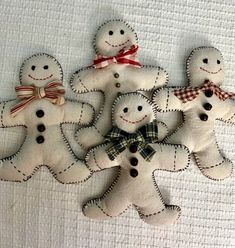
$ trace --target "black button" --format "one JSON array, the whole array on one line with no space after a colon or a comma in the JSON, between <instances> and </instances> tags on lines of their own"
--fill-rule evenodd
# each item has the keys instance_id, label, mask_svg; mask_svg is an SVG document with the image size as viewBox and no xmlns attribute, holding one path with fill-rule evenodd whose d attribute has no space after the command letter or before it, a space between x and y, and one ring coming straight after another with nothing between
<instances>
[{"instance_id":1,"label":"black button","mask_svg":"<svg viewBox=\"0 0 235 248\"><path fill-rule=\"evenodd\" d=\"M119 74L118 73L114 73L114 77L117 78L119 78Z\"/></svg>"},{"instance_id":2,"label":"black button","mask_svg":"<svg viewBox=\"0 0 235 248\"><path fill-rule=\"evenodd\" d=\"M130 172L130 176L135 177L139 176L138 175L138 171L135 169L131 169Z\"/></svg>"},{"instance_id":3,"label":"black button","mask_svg":"<svg viewBox=\"0 0 235 248\"><path fill-rule=\"evenodd\" d=\"M39 135L36 139L37 143L39 143L39 144L43 143L45 139L44 138L44 137L40 135L40 137Z\"/></svg>"},{"instance_id":4,"label":"black button","mask_svg":"<svg viewBox=\"0 0 235 248\"><path fill-rule=\"evenodd\" d=\"M211 111L210 110L212 109L212 105L209 103L205 103L203 106L205 110Z\"/></svg>"},{"instance_id":5,"label":"black button","mask_svg":"<svg viewBox=\"0 0 235 248\"><path fill-rule=\"evenodd\" d=\"M121 84L120 83L116 83L115 86L118 88L120 88Z\"/></svg>"},{"instance_id":6,"label":"black button","mask_svg":"<svg viewBox=\"0 0 235 248\"><path fill-rule=\"evenodd\" d=\"M40 118L42 118L44 115L44 111L43 110L40 110L36 111L36 116Z\"/></svg>"},{"instance_id":7,"label":"black button","mask_svg":"<svg viewBox=\"0 0 235 248\"><path fill-rule=\"evenodd\" d=\"M207 121L208 119L208 115L204 114L202 114L201 113L200 118L202 121Z\"/></svg>"},{"instance_id":8,"label":"black button","mask_svg":"<svg viewBox=\"0 0 235 248\"><path fill-rule=\"evenodd\" d=\"M138 149L137 145L135 144L131 144L129 148L129 151L132 153L136 153Z\"/></svg>"},{"instance_id":9,"label":"black button","mask_svg":"<svg viewBox=\"0 0 235 248\"><path fill-rule=\"evenodd\" d=\"M44 124L40 124L37 126L37 130L40 132L44 132L45 130L46 129Z\"/></svg>"},{"instance_id":10,"label":"black button","mask_svg":"<svg viewBox=\"0 0 235 248\"><path fill-rule=\"evenodd\" d=\"M138 164L138 159L134 157L133 156L130 160L130 164L133 166L137 166Z\"/></svg>"},{"instance_id":11,"label":"black button","mask_svg":"<svg viewBox=\"0 0 235 248\"><path fill-rule=\"evenodd\" d=\"M213 95L213 91L211 90L206 90L204 93L206 97L211 97Z\"/></svg>"}]
</instances>

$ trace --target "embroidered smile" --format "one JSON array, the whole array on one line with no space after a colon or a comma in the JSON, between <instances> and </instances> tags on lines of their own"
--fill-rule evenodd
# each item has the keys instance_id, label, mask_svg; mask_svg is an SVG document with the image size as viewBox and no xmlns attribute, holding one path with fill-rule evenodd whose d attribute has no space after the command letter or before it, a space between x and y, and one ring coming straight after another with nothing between
<instances>
[{"instance_id":1,"label":"embroidered smile","mask_svg":"<svg viewBox=\"0 0 235 248\"><path fill-rule=\"evenodd\" d=\"M142 122L146 117L147 119L147 115L144 116L144 117L139 120L135 121L131 121L126 119L122 116L120 116L121 119L129 123L134 124Z\"/></svg>"},{"instance_id":2,"label":"embroidered smile","mask_svg":"<svg viewBox=\"0 0 235 248\"><path fill-rule=\"evenodd\" d=\"M34 77L29 74L28 76L33 79L36 80L45 80L50 78L54 75L52 73L51 75L44 78L36 78Z\"/></svg>"},{"instance_id":3,"label":"embroidered smile","mask_svg":"<svg viewBox=\"0 0 235 248\"><path fill-rule=\"evenodd\" d=\"M223 69L221 68L217 71L216 72L212 72L207 70L202 67L200 67L200 69L206 72L212 74L216 74L218 73Z\"/></svg>"},{"instance_id":4,"label":"embroidered smile","mask_svg":"<svg viewBox=\"0 0 235 248\"><path fill-rule=\"evenodd\" d=\"M126 42L116 45L114 45L110 43L107 41L104 42L106 43L110 46L115 47L119 47L124 45L128 43L129 42L129 38Z\"/></svg>"}]
</instances>

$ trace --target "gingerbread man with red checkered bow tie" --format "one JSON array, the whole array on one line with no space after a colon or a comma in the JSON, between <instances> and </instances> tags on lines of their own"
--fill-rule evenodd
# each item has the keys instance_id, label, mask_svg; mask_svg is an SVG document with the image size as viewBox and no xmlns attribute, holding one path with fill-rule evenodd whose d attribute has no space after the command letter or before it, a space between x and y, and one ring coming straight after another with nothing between
<instances>
[{"instance_id":1,"label":"gingerbread man with red checkered bow tie","mask_svg":"<svg viewBox=\"0 0 235 248\"><path fill-rule=\"evenodd\" d=\"M158 110L163 112L170 111L182 111L184 115L184 122L177 130L166 139L166 143L182 144L188 147L190 151L194 156L197 164L203 175L214 180L222 180L230 176L232 172L232 162L223 156L219 149L214 132L214 125L216 120L221 120L230 123L235 123L235 103L232 99L235 94L223 91L220 87L224 80L224 64L222 55L216 48L210 47L199 47L192 51L187 61L187 73L190 86L182 88L164 88L154 91L153 100Z\"/></svg>"},{"instance_id":2,"label":"gingerbread man with red checkered bow tie","mask_svg":"<svg viewBox=\"0 0 235 248\"><path fill-rule=\"evenodd\" d=\"M76 138L79 144L83 147L85 152L89 148L90 148L103 142L105 134L112 128L111 117L111 110L112 104L117 96L119 94L131 92L139 90L148 91L162 86L166 84L168 80L168 75L161 67L143 66L136 60L136 54L138 49L137 42L137 36L133 29L125 22L121 20L116 20L114 21L108 21L100 26L94 40L94 46L97 55L92 66L78 71L73 75L70 83L73 90L77 93L84 93L94 91L101 91L104 95L104 103L102 109L93 126L86 128L79 129L76 134Z\"/></svg>"}]
</instances>

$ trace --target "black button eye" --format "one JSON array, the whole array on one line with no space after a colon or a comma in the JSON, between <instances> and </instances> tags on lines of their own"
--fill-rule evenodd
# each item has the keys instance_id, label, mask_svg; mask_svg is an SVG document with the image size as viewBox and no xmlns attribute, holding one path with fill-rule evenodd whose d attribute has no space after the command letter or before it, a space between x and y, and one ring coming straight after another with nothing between
<instances>
[{"instance_id":1,"label":"black button eye","mask_svg":"<svg viewBox=\"0 0 235 248\"><path fill-rule=\"evenodd\" d=\"M217 60L217 64L220 64L220 60Z\"/></svg>"},{"instance_id":2,"label":"black button eye","mask_svg":"<svg viewBox=\"0 0 235 248\"><path fill-rule=\"evenodd\" d=\"M138 111L140 111L144 108L142 106L138 106L137 110L138 108Z\"/></svg>"},{"instance_id":3,"label":"black button eye","mask_svg":"<svg viewBox=\"0 0 235 248\"><path fill-rule=\"evenodd\" d=\"M109 33L109 35L113 35L113 31L110 30Z\"/></svg>"},{"instance_id":4,"label":"black button eye","mask_svg":"<svg viewBox=\"0 0 235 248\"><path fill-rule=\"evenodd\" d=\"M44 65L46 66L42 67L46 70L49 68L48 65Z\"/></svg>"},{"instance_id":5,"label":"black button eye","mask_svg":"<svg viewBox=\"0 0 235 248\"><path fill-rule=\"evenodd\" d=\"M33 71L35 70L36 66L33 65L31 68Z\"/></svg>"},{"instance_id":6,"label":"black button eye","mask_svg":"<svg viewBox=\"0 0 235 248\"><path fill-rule=\"evenodd\" d=\"M124 113L127 113L128 112L128 108L126 106L123 110Z\"/></svg>"},{"instance_id":7,"label":"black button eye","mask_svg":"<svg viewBox=\"0 0 235 248\"><path fill-rule=\"evenodd\" d=\"M120 30L120 34L123 35L124 34L124 30Z\"/></svg>"},{"instance_id":8,"label":"black button eye","mask_svg":"<svg viewBox=\"0 0 235 248\"><path fill-rule=\"evenodd\" d=\"M205 58L203 59L203 63L208 64L208 60L209 59Z\"/></svg>"}]
</instances>

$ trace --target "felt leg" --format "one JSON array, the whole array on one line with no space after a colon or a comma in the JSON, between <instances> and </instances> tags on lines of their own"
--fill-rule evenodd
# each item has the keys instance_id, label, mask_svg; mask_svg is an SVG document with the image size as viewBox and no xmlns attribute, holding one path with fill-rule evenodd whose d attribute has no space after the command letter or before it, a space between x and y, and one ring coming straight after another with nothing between
<instances>
[{"instance_id":1,"label":"felt leg","mask_svg":"<svg viewBox=\"0 0 235 248\"><path fill-rule=\"evenodd\" d=\"M36 146L35 148L30 141L26 140L25 144L24 144L19 152L14 155L0 160L0 179L3 180L11 181L15 181L19 182L28 180L33 173L35 169L42 165L42 160L40 154L39 156L35 156L34 148L36 150Z\"/></svg>"},{"instance_id":2,"label":"felt leg","mask_svg":"<svg viewBox=\"0 0 235 248\"><path fill-rule=\"evenodd\" d=\"M217 146L215 139L214 139L205 147L203 147L203 150L195 152L194 154L196 161L197 164L202 173L202 174L211 179L216 180L222 180L229 177L232 173L232 162L222 156Z\"/></svg>"},{"instance_id":3,"label":"felt leg","mask_svg":"<svg viewBox=\"0 0 235 248\"><path fill-rule=\"evenodd\" d=\"M181 212L181 211L180 207L173 205L166 205L164 202L160 192L156 184L155 185L151 184L153 185L148 185L148 187L146 188L147 185L144 185L145 189L145 193L143 192L139 195L138 199L134 200L135 204L134 204L141 218L142 219L149 224L156 226L159 226L165 224L172 224L176 222L180 216Z\"/></svg>"},{"instance_id":4,"label":"felt leg","mask_svg":"<svg viewBox=\"0 0 235 248\"><path fill-rule=\"evenodd\" d=\"M104 197L105 198L94 199L87 202L83 207L83 211L84 215L92 219L103 219L103 220L118 216L125 212L131 204L127 201L123 195L117 195L110 193L110 194Z\"/></svg>"},{"instance_id":5,"label":"felt leg","mask_svg":"<svg viewBox=\"0 0 235 248\"><path fill-rule=\"evenodd\" d=\"M64 151L61 147L58 151L59 154L51 155L52 159L49 161L47 163L54 176L59 182L64 183L78 183L84 181L90 177L91 173L89 169L88 169L83 161L78 159L71 153L68 150Z\"/></svg>"},{"instance_id":6,"label":"felt leg","mask_svg":"<svg viewBox=\"0 0 235 248\"><path fill-rule=\"evenodd\" d=\"M143 212L147 211L148 213L148 207L141 209L143 210L138 210L140 217L147 223L156 226L158 226L170 224L175 224L179 218L181 214L181 210L179 206L173 205L166 205L161 209L155 208L157 209L153 212L149 214L144 214Z\"/></svg>"},{"instance_id":7,"label":"felt leg","mask_svg":"<svg viewBox=\"0 0 235 248\"><path fill-rule=\"evenodd\" d=\"M83 207L83 211L84 215L92 219L103 219L103 220L112 218L120 215L128 209L128 207L132 205L129 200L127 188L126 190L126 182L125 178L121 178L117 177L117 178L106 192L102 197L97 199L93 199L87 202Z\"/></svg>"}]
</instances>

